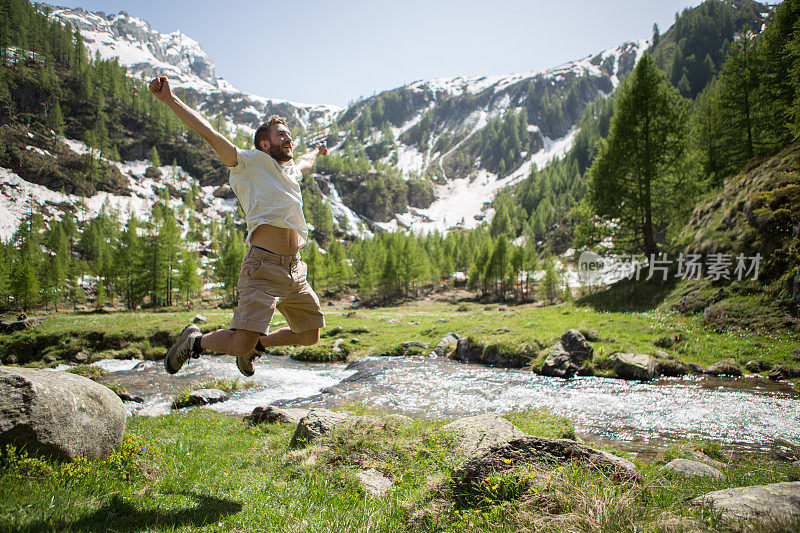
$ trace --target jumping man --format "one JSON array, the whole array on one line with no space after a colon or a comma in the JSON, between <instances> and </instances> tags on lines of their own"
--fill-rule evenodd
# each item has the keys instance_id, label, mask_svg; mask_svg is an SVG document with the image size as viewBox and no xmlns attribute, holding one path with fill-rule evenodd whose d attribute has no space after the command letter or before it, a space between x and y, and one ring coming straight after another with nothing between
<instances>
[{"instance_id":1,"label":"jumping man","mask_svg":"<svg viewBox=\"0 0 800 533\"><path fill-rule=\"evenodd\" d=\"M177 117L209 144L230 171L230 184L245 213L249 248L241 267L238 284L239 302L234 311L231 327L204 334L194 325L188 325L166 355L165 368L171 374L177 373L190 357L197 357L205 350L236 356L238 369L246 376L253 376L253 359L258 356L253 350L282 345L313 345L319 341L319 331L325 324L318 298L306 280L307 265L299 259L299 249L307 242L308 230L303 214L300 183L303 172L310 170L317 156L328 154L324 142L293 161L293 144L291 134L284 119L275 115L257 129L254 140L255 149L241 150L213 128L207 120L172 93L167 77L157 77L150 82L149 90L173 111ZM289 326L269 333L269 325L276 307L287 320Z\"/></svg>"}]
</instances>

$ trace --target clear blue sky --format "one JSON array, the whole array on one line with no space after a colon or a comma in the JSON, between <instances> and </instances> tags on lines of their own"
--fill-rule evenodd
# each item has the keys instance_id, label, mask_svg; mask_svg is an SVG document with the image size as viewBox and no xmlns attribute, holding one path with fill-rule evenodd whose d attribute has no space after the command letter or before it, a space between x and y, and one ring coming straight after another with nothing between
<instances>
[{"instance_id":1,"label":"clear blue sky","mask_svg":"<svg viewBox=\"0 0 800 533\"><path fill-rule=\"evenodd\" d=\"M700 4L702 0L482 0L370 0L304 1L206 0L50 0L55 4L114 14L122 10L148 21L154 29L166 33L178 29L199 42L215 63L217 73L245 92L300 102L345 105L350 101L421 79L467 75L492 75L545 69L613 47L625 41L651 37L654 22L664 32L673 22L676 11Z\"/></svg>"}]
</instances>

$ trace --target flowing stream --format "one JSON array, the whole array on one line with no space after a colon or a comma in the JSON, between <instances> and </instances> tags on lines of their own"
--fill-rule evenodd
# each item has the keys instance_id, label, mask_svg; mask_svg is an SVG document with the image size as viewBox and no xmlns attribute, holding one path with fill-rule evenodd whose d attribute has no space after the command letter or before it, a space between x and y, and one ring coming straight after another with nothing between
<instances>
[{"instance_id":1,"label":"flowing stream","mask_svg":"<svg viewBox=\"0 0 800 533\"><path fill-rule=\"evenodd\" d=\"M418 357L373 357L349 365L301 363L288 358L267 356L256 361L255 387L231 393L231 399L207 408L242 416L263 405L336 407L355 402L416 417L447 419L489 412L503 414L516 410L545 408L574 422L579 436L586 441L604 443L648 456L676 440L693 436L715 440L730 453L761 451L795 459L800 453L800 393L789 385L760 378L727 379L703 377L638 382L594 377L578 377L568 380L540 376L527 371L464 364L446 359ZM173 397L183 388L213 379L242 379L231 356L208 356L193 360L176 375L167 375L161 362L119 361L110 360L97 363L111 372L102 381L121 383L128 392L145 398L144 404L127 403L129 410L152 414L167 412Z\"/></svg>"}]
</instances>

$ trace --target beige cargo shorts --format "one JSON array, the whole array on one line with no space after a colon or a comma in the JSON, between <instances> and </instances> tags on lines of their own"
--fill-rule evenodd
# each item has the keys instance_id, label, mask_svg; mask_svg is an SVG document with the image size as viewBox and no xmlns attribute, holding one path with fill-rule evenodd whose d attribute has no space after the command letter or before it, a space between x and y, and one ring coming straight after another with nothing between
<instances>
[{"instance_id":1,"label":"beige cargo shorts","mask_svg":"<svg viewBox=\"0 0 800 533\"><path fill-rule=\"evenodd\" d=\"M325 323L321 310L319 299L307 281L307 265L297 256L283 256L255 247L250 247L241 266L238 283L239 300L238 305L234 310L231 329L241 329L266 334L276 308L286 319L291 330L296 333L324 327Z\"/></svg>"}]
</instances>

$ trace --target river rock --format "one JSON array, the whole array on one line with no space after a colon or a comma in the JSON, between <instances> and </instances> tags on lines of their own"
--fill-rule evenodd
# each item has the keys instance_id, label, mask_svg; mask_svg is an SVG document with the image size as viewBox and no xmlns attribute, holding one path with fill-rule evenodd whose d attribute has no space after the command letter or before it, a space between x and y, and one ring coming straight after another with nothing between
<instances>
[{"instance_id":1,"label":"river rock","mask_svg":"<svg viewBox=\"0 0 800 533\"><path fill-rule=\"evenodd\" d=\"M682 474L688 477L709 477L717 479L725 477L720 471L713 467L704 463L687 459L674 459L665 465L662 469Z\"/></svg>"},{"instance_id":2,"label":"river rock","mask_svg":"<svg viewBox=\"0 0 800 533\"><path fill-rule=\"evenodd\" d=\"M6 326L4 331L7 333L11 333L17 331L21 331L29 329L40 326L42 322L42 318L32 317L28 317L12 322L6 322L7 326Z\"/></svg>"},{"instance_id":3,"label":"river rock","mask_svg":"<svg viewBox=\"0 0 800 533\"><path fill-rule=\"evenodd\" d=\"M379 497L385 495L389 490L393 484L391 480L382 475L379 471L371 467L370 469L361 471L355 474L367 494Z\"/></svg>"},{"instance_id":4,"label":"river rock","mask_svg":"<svg viewBox=\"0 0 800 533\"><path fill-rule=\"evenodd\" d=\"M346 341L342 338L338 338L336 339L335 339L333 344L332 347L332 351L338 353L342 352L342 350L341 345Z\"/></svg>"},{"instance_id":5,"label":"river rock","mask_svg":"<svg viewBox=\"0 0 800 533\"><path fill-rule=\"evenodd\" d=\"M750 360L745 364L745 368L749 371L753 373L758 373L770 370L772 368L772 364L766 361L758 359L760 360Z\"/></svg>"},{"instance_id":6,"label":"river rock","mask_svg":"<svg viewBox=\"0 0 800 533\"><path fill-rule=\"evenodd\" d=\"M653 361L653 375L658 375L668 377L678 377L683 376L691 372L691 370L687 364L677 359L667 356L655 357Z\"/></svg>"},{"instance_id":7,"label":"river rock","mask_svg":"<svg viewBox=\"0 0 800 533\"><path fill-rule=\"evenodd\" d=\"M447 353L448 347L458 342L461 337L457 334L453 332L450 332L438 342L436 346L430 354L430 357L444 357Z\"/></svg>"},{"instance_id":8,"label":"river rock","mask_svg":"<svg viewBox=\"0 0 800 533\"><path fill-rule=\"evenodd\" d=\"M780 364L775 366L769 374L768 377L772 380L784 380L789 379L796 378L800 377L800 367L792 366L790 365Z\"/></svg>"},{"instance_id":9,"label":"river rock","mask_svg":"<svg viewBox=\"0 0 800 533\"><path fill-rule=\"evenodd\" d=\"M132 394L125 392L117 392L117 396L124 402L144 403L144 399L140 396Z\"/></svg>"},{"instance_id":10,"label":"river rock","mask_svg":"<svg viewBox=\"0 0 800 533\"><path fill-rule=\"evenodd\" d=\"M724 517L734 519L768 518L779 519L800 519L800 482L795 481L745 487L730 488L705 494L692 500L693 504L700 505L706 503L710 504L714 509L721 511Z\"/></svg>"},{"instance_id":11,"label":"river rock","mask_svg":"<svg viewBox=\"0 0 800 533\"><path fill-rule=\"evenodd\" d=\"M322 408L312 408L299 422L291 441L290 446L294 447L298 446L302 446L327 433L337 425L342 423L354 416L347 412L335 412Z\"/></svg>"},{"instance_id":12,"label":"river rock","mask_svg":"<svg viewBox=\"0 0 800 533\"><path fill-rule=\"evenodd\" d=\"M559 465L566 463L574 463L591 466L592 470L598 470L613 480L638 482L642 480L632 463L621 458L609 458L610 454L601 452L571 440L563 439L549 439L526 435L521 438L498 444L479 451L454 470L453 477L457 486L465 487L494 474L514 468L524 463L537 462Z\"/></svg>"},{"instance_id":13,"label":"river rock","mask_svg":"<svg viewBox=\"0 0 800 533\"><path fill-rule=\"evenodd\" d=\"M246 416L244 420L253 424L270 423L298 423L302 418L308 414L309 409L291 408L281 408L270 405L265 406L259 406L254 409L251 414Z\"/></svg>"},{"instance_id":14,"label":"river rock","mask_svg":"<svg viewBox=\"0 0 800 533\"><path fill-rule=\"evenodd\" d=\"M639 354L618 352L613 354L608 358L615 373L619 378L633 380L639 380L646 381L652 379L654 366L650 356L646 354Z\"/></svg>"},{"instance_id":15,"label":"river rock","mask_svg":"<svg viewBox=\"0 0 800 533\"><path fill-rule=\"evenodd\" d=\"M717 376L728 376L737 377L742 375L741 369L734 359L730 358L719 361L709 366L705 371L706 374Z\"/></svg>"},{"instance_id":16,"label":"river rock","mask_svg":"<svg viewBox=\"0 0 800 533\"><path fill-rule=\"evenodd\" d=\"M524 436L523 432L508 420L493 414L484 414L459 419L444 426L441 429L456 436L456 441L461 452L468 456L472 455L481 450L496 444L507 442Z\"/></svg>"},{"instance_id":17,"label":"river rock","mask_svg":"<svg viewBox=\"0 0 800 533\"><path fill-rule=\"evenodd\" d=\"M60 459L72 460L80 457L92 459L107 457L122 443L127 416L123 401L108 388L87 378L69 373L1 366L0 371L0 445L13 444L18 447L24 447L30 453Z\"/></svg>"},{"instance_id":18,"label":"river rock","mask_svg":"<svg viewBox=\"0 0 800 533\"><path fill-rule=\"evenodd\" d=\"M191 392L188 396L188 405L207 405L226 401L231 397L228 393L219 389L199 389Z\"/></svg>"},{"instance_id":19,"label":"river rock","mask_svg":"<svg viewBox=\"0 0 800 533\"><path fill-rule=\"evenodd\" d=\"M580 332L576 329L572 329L563 334L559 342L551 348L547 355L541 371L543 375L568 379L573 377L593 355L593 349Z\"/></svg>"},{"instance_id":20,"label":"river rock","mask_svg":"<svg viewBox=\"0 0 800 533\"><path fill-rule=\"evenodd\" d=\"M699 364L694 362L688 362L687 365L693 374L703 374L705 370L702 365Z\"/></svg>"},{"instance_id":21,"label":"river rock","mask_svg":"<svg viewBox=\"0 0 800 533\"><path fill-rule=\"evenodd\" d=\"M487 346L471 338L467 337L458 340L453 359L468 363L473 363L510 368L521 368L529 365L532 359L536 355L534 349L527 345L521 345L515 348L492 344Z\"/></svg>"}]
</instances>

